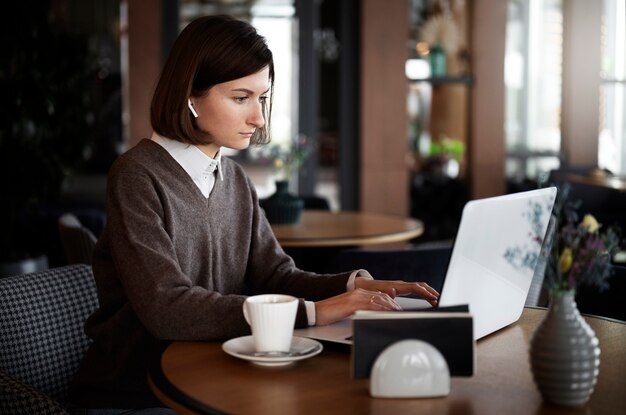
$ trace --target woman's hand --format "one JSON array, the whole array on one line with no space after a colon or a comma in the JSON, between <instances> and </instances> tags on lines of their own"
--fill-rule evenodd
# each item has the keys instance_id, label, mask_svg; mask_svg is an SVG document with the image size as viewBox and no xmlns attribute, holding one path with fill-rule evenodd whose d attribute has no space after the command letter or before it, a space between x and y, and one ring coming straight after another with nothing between
<instances>
[{"instance_id":1,"label":"woman's hand","mask_svg":"<svg viewBox=\"0 0 626 415\"><path fill-rule=\"evenodd\" d=\"M348 317L358 310L369 310L386 311L401 310L401 308L389 294L379 291L371 291L360 288L354 288L356 289L321 301L315 302L316 316L316 325L320 326L330 324Z\"/></svg>"},{"instance_id":2,"label":"woman's hand","mask_svg":"<svg viewBox=\"0 0 626 415\"><path fill-rule=\"evenodd\" d=\"M414 294L419 296L429 302L432 306L436 306L438 302L439 294L437 291L424 282L406 282L397 280L393 281L374 280L366 278L357 278L355 280L355 288L362 288L371 291L378 291L386 293L393 298L397 296L411 295Z\"/></svg>"},{"instance_id":3,"label":"woman's hand","mask_svg":"<svg viewBox=\"0 0 626 415\"><path fill-rule=\"evenodd\" d=\"M425 283L416 282L388 281L373 280L364 278L356 278L354 290L315 303L316 313L316 325L325 325L333 323L349 316L358 310L368 310L387 311L402 310L394 299L396 295L417 294L434 306L438 303L439 293Z\"/></svg>"}]
</instances>

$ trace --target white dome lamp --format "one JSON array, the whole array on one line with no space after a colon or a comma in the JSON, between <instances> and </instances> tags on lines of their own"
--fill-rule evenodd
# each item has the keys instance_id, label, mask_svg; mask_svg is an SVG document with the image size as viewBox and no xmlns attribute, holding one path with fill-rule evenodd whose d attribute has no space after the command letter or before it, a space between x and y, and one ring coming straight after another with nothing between
<instances>
[{"instance_id":1,"label":"white dome lamp","mask_svg":"<svg viewBox=\"0 0 626 415\"><path fill-rule=\"evenodd\" d=\"M450 391L450 378L448 366L442 354L430 344L420 340L411 339L399 341L389 346L379 354L372 368L370 379L370 393L373 397L382 398L421 398L447 396Z\"/></svg>"}]
</instances>

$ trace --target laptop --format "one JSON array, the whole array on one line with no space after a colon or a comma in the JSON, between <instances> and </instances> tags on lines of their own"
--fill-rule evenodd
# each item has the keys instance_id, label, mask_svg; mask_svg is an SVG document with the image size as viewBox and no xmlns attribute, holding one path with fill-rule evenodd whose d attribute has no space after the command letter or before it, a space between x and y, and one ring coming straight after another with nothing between
<instances>
[{"instance_id":1,"label":"laptop","mask_svg":"<svg viewBox=\"0 0 626 415\"><path fill-rule=\"evenodd\" d=\"M517 321L521 315L531 284L535 268L542 253L542 246L550 220L557 192L556 186L541 189L470 201L465 205L440 296L438 307L443 308L467 305L474 321L474 340L479 339ZM349 318L327 326L315 326L295 330L294 335L331 342L351 344L352 320ZM424 299L397 297L398 304L406 310L416 310L432 308Z\"/></svg>"}]
</instances>

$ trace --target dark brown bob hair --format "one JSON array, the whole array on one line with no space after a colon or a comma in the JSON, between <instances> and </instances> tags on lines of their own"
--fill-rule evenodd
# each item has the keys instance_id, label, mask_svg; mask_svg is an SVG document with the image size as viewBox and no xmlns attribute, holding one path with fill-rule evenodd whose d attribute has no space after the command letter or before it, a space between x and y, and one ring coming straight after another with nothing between
<instances>
[{"instance_id":1,"label":"dark brown bob hair","mask_svg":"<svg viewBox=\"0 0 626 415\"><path fill-rule=\"evenodd\" d=\"M274 67L272 53L267 46L265 38L259 35L254 27L248 23L229 16L220 15L201 17L188 24L180 34L174 44L163 69L152 99L150 113L152 128L159 135L182 142L194 144L208 144L205 136L197 129L195 120L187 105L189 98L203 96L213 85L238 79L255 73L269 66L270 88L269 98L263 109L265 124L263 128L257 129L251 140L251 144L263 144L269 142L269 132L274 80Z\"/></svg>"}]
</instances>

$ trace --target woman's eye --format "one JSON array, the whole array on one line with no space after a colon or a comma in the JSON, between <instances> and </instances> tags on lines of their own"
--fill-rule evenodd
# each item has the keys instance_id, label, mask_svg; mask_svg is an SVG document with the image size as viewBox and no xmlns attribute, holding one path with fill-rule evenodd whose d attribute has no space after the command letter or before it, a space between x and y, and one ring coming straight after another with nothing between
<instances>
[{"instance_id":1,"label":"woman's eye","mask_svg":"<svg viewBox=\"0 0 626 415\"><path fill-rule=\"evenodd\" d=\"M234 101L238 103L244 103L247 99L249 97L234 97Z\"/></svg>"},{"instance_id":2,"label":"woman's eye","mask_svg":"<svg viewBox=\"0 0 626 415\"><path fill-rule=\"evenodd\" d=\"M264 103L262 104L266 103L266 102L268 98L267 96L260 96L259 98L259 102Z\"/></svg>"}]
</instances>

